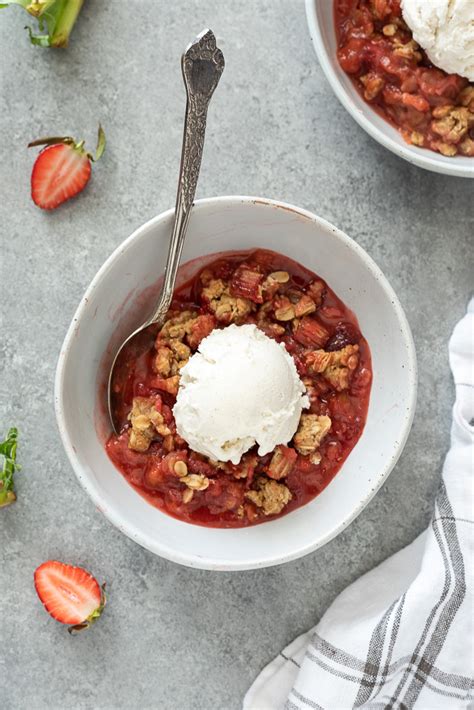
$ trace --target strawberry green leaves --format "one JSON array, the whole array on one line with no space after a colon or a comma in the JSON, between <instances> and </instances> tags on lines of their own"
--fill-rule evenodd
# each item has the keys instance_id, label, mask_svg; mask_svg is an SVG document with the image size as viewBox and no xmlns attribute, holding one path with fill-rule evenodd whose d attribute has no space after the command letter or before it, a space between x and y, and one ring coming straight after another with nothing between
<instances>
[{"instance_id":1,"label":"strawberry green leaves","mask_svg":"<svg viewBox=\"0 0 474 710\"><path fill-rule=\"evenodd\" d=\"M0 443L0 456L3 456L3 466L0 472L0 507L6 506L12 503L16 500L16 496L14 492L14 482L13 480L15 471L20 469L16 461L16 457L18 430L15 428L10 428L4 441Z\"/></svg>"},{"instance_id":2,"label":"strawberry green leaves","mask_svg":"<svg viewBox=\"0 0 474 710\"><path fill-rule=\"evenodd\" d=\"M48 146L58 144L63 144L72 146L77 151L87 156L87 158L93 162L97 162L104 153L106 145L106 140L105 133L100 123L99 126L95 157L90 151L84 151L84 139L78 142L73 138L69 136L61 136L43 137L32 141L28 143L28 148L43 145Z\"/></svg>"},{"instance_id":3,"label":"strawberry green leaves","mask_svg":"<svg viewBox=\"0 0 474 710\"><path fill-rule=\"evenodd\" d=\"M29 14L37 19L40 34L35 34L30 27L26 27L32 44L44 47L64 47L68 45L69 37L83 4L83 0L39 0L35 2L28 0L11 0L7 2L0 2L0 8L16 5L23 7Z\"/></svg>"}]
</instances>

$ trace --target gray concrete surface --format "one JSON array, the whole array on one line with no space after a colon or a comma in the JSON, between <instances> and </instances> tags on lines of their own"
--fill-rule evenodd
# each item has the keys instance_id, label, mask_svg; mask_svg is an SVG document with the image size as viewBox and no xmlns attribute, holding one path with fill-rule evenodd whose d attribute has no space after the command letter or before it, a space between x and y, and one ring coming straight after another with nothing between
<instances>
[{"instance_id":1,"label":"gray concrete surface","mask_svg":"<svg viewBox=\"0 0 474 710\"><path fill-rule=\"evenodd\" d=\"M452 389L447 360L447 340L454 324L462 314L472 287L474 213L472 182L423 172L386 152L359 128L335 99L318 65L308 36L303 3L296 0L88 0L67 52L30 48L24 29L25 17L18 7L0 11L0 80L2 129L0 133L1 327L1 430L16 423L20 430L19 458L24 469L17 479L18 503L0 512L0 707L6 709L93 709L237 710L252 679L290 640L316 622L340 589L413 539L427 523L449 437ZM53 380L58 350L82 292L106 257L138 225L174 203L184 101L179 66L179 53L196 32L208 24L222 40L228 66L212 107L199 195L250 194L280 198L313 210L350 234L374 257L397 290L414 332L420 367L419 404L409 443L387 483L359 518L341 535L323 549L299 561L268 570L223 575L186 569L153 556L120 534L96 510L76 481L60 442L53 413ZM99 118L107 131L108 149L86 192L53 214L44 214L29 201L29 176L34 155L25 149L28 141L42 134L69 133L93 142ZM91 632L73 639L41 609L32 584L34 567L49 557L84 565L108 583L110 602L102 619Z\"/></svg>"}]
</instances>

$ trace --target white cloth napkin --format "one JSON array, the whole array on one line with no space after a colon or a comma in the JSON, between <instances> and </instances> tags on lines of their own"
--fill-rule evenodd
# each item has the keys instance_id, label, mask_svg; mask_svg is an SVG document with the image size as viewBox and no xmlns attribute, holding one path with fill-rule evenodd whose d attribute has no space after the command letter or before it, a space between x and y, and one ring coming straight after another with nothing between
<instances>
[{"instance_id":1,"label":"white cloth napkin","mask_svg":"<svg viewBox=\"0 0 474 710\"><path fill-rule=\"evenodd\" d=\"M345 710L351 708L427 710L473 707L473 569L474 532L473 509L474 424L474 299L470 302L467 315L457 324L449 344L450 363L456 387L450 450L445 461L440 489L431 523L427 530L412 543L349 586L333 603L316 627L294 641L262 671L247 693L243 710Z\"/></svg>"}]
</instances>

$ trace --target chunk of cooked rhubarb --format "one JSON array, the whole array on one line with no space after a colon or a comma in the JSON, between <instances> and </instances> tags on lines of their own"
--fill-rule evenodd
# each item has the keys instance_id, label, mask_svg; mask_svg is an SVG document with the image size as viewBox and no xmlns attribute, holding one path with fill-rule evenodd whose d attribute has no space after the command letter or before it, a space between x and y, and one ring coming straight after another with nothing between
<instances>
[{"instance_id":1,"label":"chunk of cooked rhubarb","mask_svg":"<svg viewBox=\"0 0 474 710\"><path fill-rule=\"evenodd\" d=\"M159 488L171 480L176 479L182 479L188 472L186 461L187 461L187 450L169 452L163 459L152 456L149 460L145 470L144 481L145 485L150 488Z\"/></svg>"},{"instance_id":2,"label":"chunk of cooked rhubarb","mask_svg":"<svg viewBox=\"0 0 474 710\"><path fill-rule=\"evenodd\" d=\"M328 340L330 334L325 327L314 318L306 316L294 324L294 339L306 347L313 347L322 348Z\"/></svg>"},{"instance_id":3,"label":"chunk of cooked rhubarb","mask_svg":"<svg viewBox=\"0 0 474 710\"><path fill-rule=\"evenodd\" d=\"M162 378L158 377L150 379L150 386L165 392L171 395L176 396L178 392L180 379L179 375L175 375L167 378Z\"/></svg>"},{"instance_id":4,"label":"chunk of cooked rhubarb","mask_svg":"<svg viewBox=\"0 0 474 710\"><path fill-rule=\"evenodd\" d=\"M223 464L219 464L227 474L231 475L237 479L241 479L246 478L249 482L252 480L255 469L258 463L258 460L256 456L252 454L245 454L242 458L239 464L233 464L229 462Z\"/></svg>"},{"instance_id":5,"label":"chunk of cooked rhubarb","mask_svg":"<svg viewBox=\"0 0 474 710\"><path fill-rule=\"evenodd\" d=\"M285 334L285 329L283 326L276 323L272 321L264 320L265 319L257 321L257 327L269 337L277 340L283 335Z\"/></svg>"},{"instance_id":6,"label":"chunk of cooked rhubarb","mask_svg":"<svg viewBox=\"0 0 474 710\"><path fill-rule=\"evenodd\" d=\"M230 479L224 481L218 478L213 480L211 485L204 491L205 502L209 509L213 513L222 513L228 511L237 511L244 502L245 487L242 482Z\"/></svg>"},{"instance_id":7,"label":"chunk of cooked rhubarb","mask_svg":"<svg viewBox=\"0 0 474 710\"><path fill-rule=\"evenodd\" d=\"M259 271L242 263L235 271L230 281L229 288L231 296L249 299L255 303L263 303L263 299L262 284L264 280L264 276Z\"/></svg>"},{"instance_id":8,"label":"chunk of cooked rhubarb","mask_svg":"<svg viewBox=\"0 0 474 710\"><path fill-rule=\"evenodd\" d=\"M220 471L220 467L225 465L217 462L212 462L204 456L193 451L191 451L188 462L188 466L190 473L201 474L209 478L214 476Z\"/></svg>"},{"instance_id":9,"label":"chunk of cooked rhubarb","mask_svg":"<svg viewBox=\"0 0 474 710\"><path fill-rule=\"evenodd\" d=\"M310 283L310 285L307 288L307 293L312 299L315 303L317 307L321 305L324 295L326 291L326 286L324 282L318 279Z\"/></svg>"},{"instance_id":10,"label":"chunk of cooked rhubarb","mask_svg":"<svg viewBox=\"0 0 474 710\"><path fill-rule=\"evenodd\" d=\"M279 480L286 477L291 471L297 459L297 452L292 448L282 445L278 445L275 450L272 458L266 472L269 477L276 480Z\"/></svg>"}]
</instances>

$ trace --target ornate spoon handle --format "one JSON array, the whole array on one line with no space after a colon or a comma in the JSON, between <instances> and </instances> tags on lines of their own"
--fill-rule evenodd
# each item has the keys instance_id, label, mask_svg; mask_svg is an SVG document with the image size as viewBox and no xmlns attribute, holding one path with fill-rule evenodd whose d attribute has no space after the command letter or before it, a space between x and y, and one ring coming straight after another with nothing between
<instances>
[{"instance_id":1,"label":"ornate spoon handle","mask_svg":"<svg viewBox=\"0 0 474 710\"><path fill-rule=\"evenodd\" d=\"M210 100L222 74L225 64L222 52L217 48L215 37L211 30L204 30L182 55L182 71L187 93L187 100L180 171L178 185L173 230L170 242L163 286L158 305L148 323L154 323L162 320L169 308L172 298L187 226L193 203L201 165L206 126L207 112Z\"/></svg>"}]
</instances>

